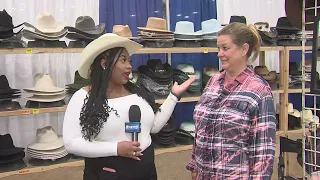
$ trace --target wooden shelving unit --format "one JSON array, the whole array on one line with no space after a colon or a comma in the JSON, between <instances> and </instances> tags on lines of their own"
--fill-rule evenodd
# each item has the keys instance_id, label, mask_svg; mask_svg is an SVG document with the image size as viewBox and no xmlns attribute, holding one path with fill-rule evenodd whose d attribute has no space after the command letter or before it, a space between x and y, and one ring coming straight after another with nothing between
<instances>
[{"instance_id":1,"label":"wooden shelving unit","mask_svg":"<svg viewBox=\"0 0 320 180\"><path fill-rule=\"evenodd\" d=\"M83 49L84 48L20 48L16 49L0 49L0 54L40 54L59 53L81 53ZM207 53L218 52L218 48L205 48L201 47L203 48L143 48L139 50L136 54L148 54L167 53ZM263 47L262 46L261 51L280 51L284 50L284 47L280 46L275 46L273 47Z\"/></svg>"},{"instance_id":2,"label":"wooden shelving unit","mask_svg":"<svg viewBox=\"0 0 320 180\"><path fill-rule=\"evenodd\" d=\"M301 47L289 47L275 46L273 47L262 47L259 61L261 65L265 65L265 51L279 51L280 79L280 90L272 90L273 94L279 94L280 96L281 107L280 112L280 128L276 135L280 136L287 136L288 130L288 114L287 110L288 100L288 93L301 93L301 89L288 89L289 67L289 52L292 50L301 50ZM83 49L81 48L23 48L19 49L0 49L0 54L32 54L55 53L81 53ZM136 53L139 54L170 53L211 53L219 51L217 48L142 48ZM40 172L64 167L81 166L83 165L83 160L78 160L65 163L48 166L32 167L28 167L24 169L19 171L15 171L0 173L0 178L1 178L17 174L21 175L26 174ZM65 111L67 106L62 107L52 108L30 109L25 109L13 111L0 112L0 117L10 116L33 115L46 113L63 112ZM179 146L172 148L158 149L154 150L156 155L172 152L177 152L192 149L192 144L187 146ZM194 95L192 96L186 96L181 98L180 102L195 102L200 99L200 95ZM156 102L159 103L163 103L165 99L157 99ZM309 47L307 48L311 50L313 48Z\"/></svg>"}]
</instances>

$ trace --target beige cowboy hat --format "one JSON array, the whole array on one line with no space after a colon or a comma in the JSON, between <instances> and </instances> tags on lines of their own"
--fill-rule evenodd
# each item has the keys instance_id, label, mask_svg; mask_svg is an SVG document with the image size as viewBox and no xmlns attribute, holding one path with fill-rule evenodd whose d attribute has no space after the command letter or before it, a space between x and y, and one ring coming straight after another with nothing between
<instances>
[{"instance_id":1,"label":"beige cowboy hat","mask_svg":"<svg viewBox=\"0 0 320 180\"><path fill-rule=\"evenodd\" d=\"M80 64L78 70L80 76L86 79L90 79L89 74L90 65L91 65L96 57L103 52L109 49L117 47L121 47L125 48L128 52L130 56L133 54L142 47L142 45L133 41L132 41L127 38L119 36L113 33L108 33L101 36L87 45L82 52L80 56Z\"/></svg>"},{"instance_id":2,"label":"beige cowboy hat","mask_svg":"<svg viewBox=\"0 0 320 180\"><path fill-rule=\"evenodd\" d=\"M301 117L301 113L296 109L295 110L292 103L288 103L288 108L287 106L288 110L288 114L293 116L299 118ZM280 112L280 105L281 104L277 103L276 108L276 113L279 114Z\"/></svg>"},{"instance_id":3,"label":"beige cowboy hat","mask_svg":"<svg viewBox=\"0 0 320 180\"><path fill-rule=\"evenodd\" d=\"M61 32L65 27L65 23L63 22L57 22L53 15L47 12L40 12L37 16L35 20L35 24L34 27L35 27L40 31L43 33L54 33Z\"/></svg>"},{"instance_id":4,"label":"beige cowboy hat","mask_svg":"<svg viewBox=\"0 0 320 180\"><path fill-rule=\"evenodd\" d=\"M305 110L301 111L302 117L303 115L303 119L300 119L306 123L319 123L319 117L315 115L313 115L312 111L308 109L309 110Z\"/></svg>"},{"instance_id":5,"label":"beige cowboy hat","mask_svg":"<svg viewBox=\"0 0 320 180\"><path fill-rule=\"evenodd\" d=\"M48 150L52 150L60 148L64 146L63 138L58 136L55 132L51 126L45 126L47 127L37 129L36 136L36 142L29 145L28 148L29 149L44 151Z\"/></svg>"}]
</instances>

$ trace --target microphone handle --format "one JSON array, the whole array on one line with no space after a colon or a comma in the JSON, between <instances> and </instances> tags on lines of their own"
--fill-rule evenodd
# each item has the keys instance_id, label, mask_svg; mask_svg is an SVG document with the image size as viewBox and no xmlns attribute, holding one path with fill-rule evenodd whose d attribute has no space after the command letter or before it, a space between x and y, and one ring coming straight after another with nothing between
<instances>
[{"instance_id":1,"label":"microphone handle","mask_svg":"<svg viewBox=\"0 0 320 180\"><path fill-rule=\"evenodd\" d=\"M139 133L136 132L132 133L132 141L138 141L138 134Z\"/></svg>"}]
</instances>

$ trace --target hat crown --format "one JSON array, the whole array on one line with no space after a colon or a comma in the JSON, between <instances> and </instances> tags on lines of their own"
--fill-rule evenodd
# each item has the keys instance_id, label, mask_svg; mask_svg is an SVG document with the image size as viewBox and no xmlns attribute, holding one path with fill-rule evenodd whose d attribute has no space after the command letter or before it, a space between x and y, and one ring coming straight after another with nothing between
<instances>
[{"instance_id":1,"label":"hat crown","mask_svg":"<svg viewBox=\"0 0 320 180\"><path fill-rule=\"evenodd\" d=\"M37 128L36 138L36 142L39 143L51 143L57 141L59 138L51 126L46 126L46 127L38 129Z\"/></svg>"},{"instance_id":2,"label":"hat crown","mask_svg":"<svg viewBox=\"0 0 320 180\"><path fill-rule=\"evenodd\" d=\"M257 66L255 67L255 71L257 74L264 75L268 75L270 72L267 68L266 66Z\"/></svg>"},{"instance_id":3,"label":"hat crown","mask_svg":"<svg viewBox=\"0 0 320 180\"><path fill-rule=\"evenodd\" d=\"M9 83L5 75L1 75L0 78L0 89L6 89L4 90L8 89L11 89L9 85Z\"/></svg>"},{"instance_id":4,"label":"hat crown","mask_svg":"<svg viewBox=\"0 0 320 180\"><path fill-rule=\"evenodd\" d=\"M230 24L234 22L237 22L247 24L246 19L246 17L244 16L231 16L229 21L229 25Z\"/></svg>"},{"instance_id":5,"label":"hat crown","mask_svg":"<svg viewBox=\"0 0 320 180\"><path fill-rule=\"evenodd\" d=\"M205 67L204 69L204 73L209 76L212 76L218 73L219 73L219 72L218 68L214 67Z\"/></svg>"},{"instance_id":6,"label":"hat crown","mask_svg":"<svg viewBox=\"0 0 320 180\"><path fill-rule=\"evenodd\" d=\"M77 84L89 84L90 82L90 80L86 79L81 77L78 71L76 71L75 74L74 79L74 83Z\"/></svg>"},{"instance_id":7,"label":"hat crown","mask_svg":"<svg viewBox=\"0 0 320 180\"><path fill-rule=\"evenodd\" d=\"M2 10L4 11L0 11L0 19L1 19L0 23L0 27L9 28L13 28L14 26L13 27L12 17L7 13L5 9Z\"/></svg>"},{"instance_id":8,"label":"hat crown","mask_svg":"<svg viewBox=\"0 0 320 180\"><path fill-rule=\"evenodd\" d=\"M76 20L75 26L77 29L84 30L90 30L95 29L95 23L92 17L88 16L79 16Z\"/></svg>"},{"instance_id":9,"label":"hat crown","mask_svg":"<svg viewBox=\"0 0 320 180\"><path fill-rule=\"evenodd\" d=\"M209 19L211 20L208 20L201 22L201 26L202 30L203 33L212 31L216 31L216 32L220 30L222 27L218 20L214 19Z\"/></svg>"},{"instance_id":10,"label":"hat crown","mask_svg":"<svg viewBox=\"0 0 320 180\"><path fill-rule=\"evenodd\" d=\"M154 29L163 30L167 30L166 24L166 20L162 18L154 17L149 17L147 23L146 28Z\"/></svg>"},{"instance_id":11,"label":"hat crown","mask_svg":"<svg viewBox=\"0 0 320 180\"><path fill-rule=\"evenodd\" d=\"M149 59L147 63L147 65L148 67L156 72L161 71L159 72L166 71L161 60L159 59Z\"/></svg>"},{"instance_id":12,"label":"hat crown","mask_svg":"<svg viewBox=\"0 0 320 180\"><path fill-rule=\"evenodd\" d=\"M278 20L276 26L277 28L281 28L286 29L286 28L290 29L290 28L294 27L292 23L291 23L287 17L282 17L278 18Z\"/></svg>"},{"instance_id":13,"label":"hat crown","mask_svg":"<svg viewBox=\"0 0 320 180\"><path fill-rule=\"evenodd\" d=\"M193 22L185 21L180 21L176 23L175 29L175 33L187 34L194 33L194 26Z\"/></svg>"},{"instance_id":14,"label":"hat crown","mask_svg":"<svg viewBox=\"0 0 320 180\"><path fill-rule=\"evenodd\" d=\"M14 146L12 138L10 134L6 134L4 135L0 135L0 145L1 143L0 149L8 149L16 147Z\"/></svg>"},{"instance_id":15,"label":"hat crown","mask_svg":"<svg viewBox=\"0 0 320 180\"><path fill-rule=\"evenodd\" d=\"M36 18L35 25L37 28L42 29L55 29L57 27L57 23L55 17L54 19L53 15L47 12L40 12L37 16Z\"/></svg>"},{"instance_id":16,"label":"hat crown","mask_svg":"<svg viewBox=\"0 0 320 180\"><path fill-rule=\"evenodd\" d=\"M191 122L183 122L180 126L180 128L186 131L190 132L191 131L195 131L195 124Z\"/></svg>"},{"instance_id":17,"label":"hat crown","mask_svg":"<svg viewBox=\"0 0 320 180\"><path fill-rule=\"evenodd\" d=\"M178 69L184 72L185 73L189 74L188 75L196 73L195 72L195 70L193 66L191 65L193 64L180 64L177 66L177 70Z\"/></svg>"},{"instance_id":18,"label":"hat crown","mask_svg":"<svg viewBox=\"0 0 320 180\"><path fill-rule=\"evenodd\" d=\"M38 89L45 89L52 88L56 87L50 75L49 74L45 74L39 73L35 75L34 83L34 87Z\"/></svg>"},{"instance_id":19,"label":"hat crown","mask_svg":"<svg viewBox=\"0 0 320 180\"><path fill-rule=\"evenodd\" d=\"M132 33L129 26L127 25L114 25L113 28L113 33L119 35L117 36L128 37L132 37Z\"/></svg>"}]
</instances>

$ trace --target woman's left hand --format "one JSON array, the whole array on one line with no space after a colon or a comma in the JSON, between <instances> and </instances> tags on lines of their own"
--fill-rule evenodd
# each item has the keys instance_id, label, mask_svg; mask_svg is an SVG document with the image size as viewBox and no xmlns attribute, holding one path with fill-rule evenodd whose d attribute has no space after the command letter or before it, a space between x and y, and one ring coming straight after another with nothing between
<instances>
[{"instance_id":1,"label":"woman's left hand","mask_svg":"<svg viewBox=\"0 0 320 180\"><path fill-rule=\"evenodd\" d=\"M177 95L180 96L185 92L196 79L196 77L191 77L193 78L190 78L182 84L180 85L179 86L177 82L174 83L174 84L171 91Z\"/></svg>"}]
</instances>

